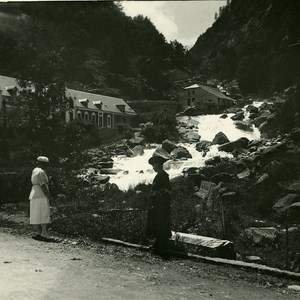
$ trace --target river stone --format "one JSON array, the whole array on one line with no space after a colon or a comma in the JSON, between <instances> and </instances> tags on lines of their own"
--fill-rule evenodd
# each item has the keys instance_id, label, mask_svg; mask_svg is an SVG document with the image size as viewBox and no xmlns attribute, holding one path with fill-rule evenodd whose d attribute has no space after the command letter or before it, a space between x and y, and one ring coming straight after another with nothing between
<instances>
[{"instance_id":1,"label":"river stone","mask_svg":"<svg viewBox=\"0 0 300 300\"><path fill-rule=\"evenodd\" d=\"M292 204L297 202L300 201L300 195L294 194L289 194L284 197L278 200L273 207L274 210L279 214L281 214L288 210Z\"/></svg>"},{"instance_id":2,"label":"river stone","mask_svg":"<svg viewBox=\"0 0 300 300\"><path fill-rule=\"evenodd\" d=\"M199 142L198 142L195 147L197 151L201 152L204 151L208 151L210 146L211 146L212 143L209 141L204 140Z\"/></svg>"},{"instance_id":3,"label":"river stone","mask_svg":"<svg viewBox=\"0 0 300 300\"><path fill-rule=\"evenodd\" d=\"M127 149L126 154L127 157L131 157L140 156L144 154L143 146L139 145L136 146L131 149Z\"/></svg>"},{"instance_id":4,"label":"river stone","mask_svg":"<svg viewBox=\"0 0 300 300\"><path fill-rule=\"evenodd\" d=\"M171 159L172 157L162 146L158 146L156 150L154 151L153 156L158 156L162 157L167 160Z\"/></svg>"},{"instance_id":5,"label":"river stone","mask_svg":"<svg viewBox=\"0 0 300 300\"><path fill-rule=\"evenodd\" d=\"M265 115L261 115L259 116L252 121L252 123L256 126L254 127L258 127L262 124L267 120L267 116Z\"/></svg>"},{"instance_id":6,"label":"river stone","mask_svg":"<svg viewBox=\"0 0 300 300\"><path fill-rule=\"evenodd\" d=\"M223 144L218 147L218 149L219 151L232 152L236 149L241 148L246 149L248 145L249 141L245 136L234 141Z\"/></svg>"},{"instance_id":7,"label":"river stone","mask_svg":"<svg viewBox=\"0 0 300 300\"><path fill-rule=\"evenodd\" d=\"M164 140L162 143L162 148L168 152L169 153L171 153L176 147L177 149L177 145L173 142L169 140Z\"/></svg>"},{"instance_id":8,"label":"river stone","mask_svg":"<svg viewBox=\"0 0 300 300\"><path fill-rule=\"evenodd\" d=\"M189 152L185 147L180 146L176 148L170 153L170 154L172 158L176 159L187 158L192 158L192 156Z\"/></svg>"},{"instance_id":9,"label":"river stone","mask_svg":"<svg viewBox=\"0 0 300 300\"><path fill-rule=\"evenodd\" d=\"M186 128L181 126L178 130L179 134L185 134L189 132L190 131Z\"/></svg>"},{"instance_id":10,"label":"river stone","mask_svg":"<svg viewBox=\"0 0 300 300\"><path fill-rule=\"evenodd\" d=\"M216 165L221 162L221 160L220 156L217 156L213 157L205 161L205 165Z\"/></svg>"},{"instance_id":11,"label":"river stone","mask_svg":"<svg viewBox=\"0 0 300 300\"><path fill-rule=\"evenodd\" d=\"M114 163L113 159L106 155L104 156L102 156L97 163L97 166L101 166L101 168L113 168L113 163Z\"/></svg>"},{"instance_id":12,"label":"river stone","mask_svg":"<svg viewBox=\"0 0 300 300\"><path fill-rule=\"evenodd\" d=\"M238 120L243 120L244 118L244 112L242 111L238 111L235 115L230 118L235 121Z\"/></svg>"},{"instance_id":13,"label":"river stone","mask_svg":"<svg viewBox=\"0 0 300 300\"><path fill-rule=\"evenodd\" d=\"M258 256L246 256L246 260L249 262L260 262L263 260Z\"/></svg>"},{"instance_id":14,"label":"river stone","mask_svg":"<svg viewBox=\"0 0 300 300\"><path fill-rule=\"evenodd\" d=\"M189 132L185 134L183 138L188 142L192 143L195 142L199 141L201 137L198 133L194 132Z\"/></svg>"},{"instance_id":15,"label":"river stone","mask_svg":"<svg viewBox=\"0 0 300 300\"><path fill-rule=\"evenodd\" d=\"M229 142L229 140L227 136L222 132L218 132L215 136L212 142L213 145L217 144L220 145L224 144Z\"/></svg>"},{"instance_id":16,"label":"river stone","mask_svg":"<svg viewBox=\"0 0 300 300\"><path fill-rule=\"evenodd\" d=\"M250 113L258 113L259 109L258 111L258 108L253 105L248 105L246 109L246 111L248 111Z\"/></svg>"},{"instance_id":17,"label":"river stone","mask_svg":"<svg viewBox=\"0 0 300 300\"><path fill-rule=\"evenodd\" d=\"M300 286L298 285L290 285L289 284L288 289L296 291L300 291Z\"/></svg>"},{"instance_id":18,"label":"river stone","mask_svg":"<svg viewBox=\"0 0 300 300\"><path fill-rule=\"evenodd\" d=\"M273 227L264 227L258 228L254 227L250 227L246 229L245 228L245 233L248 238L252 240L255 244L261 244L265 242L273 242L276 238L279 233L277 229Z\"/></svg>"},{"instance_id":19,"label":"river stone","mask_svg":"<svg viewBox=\"0 0 300 300\"><path fill-rule=\"evenodd\" d=\"M216 174L211 177L211 181L215 182L213 183L226 182L230 182L232 180L233 176L233 175L230 174L225 172L221 172Z\"/></svg>"},{"instance_id":20,"label":"river stone","mask_svg":"<svg viewBox=\"0 0 300 300\"><path fill-rule=\"evenodd\" d=\"M244 121L237 121L233 124L235 124L235 127L241 130L248 131L252 132L253 130L250 124Z\"/></svg>"},{"instance_id":21,"label":"river stone","mask_svg":"<svg viewBox=\"0 0 300 300\"><path fill-rule=\"evenodd\" d=\"M228 115L226 114L224 114L219 117L224 119L228 117Z\"/></svg>"}]
</instances>

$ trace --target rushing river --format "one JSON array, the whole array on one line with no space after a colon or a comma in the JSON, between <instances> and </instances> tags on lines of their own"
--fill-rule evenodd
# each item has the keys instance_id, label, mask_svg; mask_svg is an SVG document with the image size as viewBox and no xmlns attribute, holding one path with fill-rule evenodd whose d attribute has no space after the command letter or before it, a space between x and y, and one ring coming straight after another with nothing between
<instances>
[{"instance_id":1,"label":"rushing river","mask_svg":"<svg viewBox=\"0 0 300 300\"><path fill-rule=\"evenodd\" d=\"M130 158L125 156L119 156L113 157L114 161L114 168L121 170L117 175L111 175L110 183L115 183L123 190L127 190L131 187L133 187L140 183L151 183L155 175L151 165L148 164L148 160L152 155L156 148L156 147L144 150L144 155ZM217 133L221 131L227 136L230 141L233 141L241 137L245 137L251 140L258 139L260 136L258 129L253 126L253 131L252 132L240 130L235 127L234 122L231 118L232 114L228 114L227 119L220 118L221 115L203 115L194 117L190 117L199 123L197 132L201 136L201 140L212 141ZM221 157L231 157L231 154L217 150L218 145L211 146L205 157L202 157L202 153L197 151L195 148L195 143L188 144L186 143L180 144L189 150L193 158L187 160L171 161L166 162L164 166L170 177L173 178L182 175L182 170L186 167L199 167L204 166L206 160L217 155ZM186 121L189 117L179 117L177 121ZM259 106L261 103L254 103L255 106ZM244 120L247 120L247 112Z\"/></svg>"}]
</instances>

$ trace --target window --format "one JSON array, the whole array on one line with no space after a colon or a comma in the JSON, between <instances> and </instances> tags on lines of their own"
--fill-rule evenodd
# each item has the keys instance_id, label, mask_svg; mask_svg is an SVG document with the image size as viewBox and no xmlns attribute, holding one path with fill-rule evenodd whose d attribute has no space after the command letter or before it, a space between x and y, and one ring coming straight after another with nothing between
<instances>
[{"instance_id":1,"label":"window","mask_svg":"<svg viewBox=\"0 0 300 300\"><path fill-rule=\"evenodd\" d=\"M188 98L188 100L187 105L190 106L191 104L191 98Z\"/></svg>"},{"instance_id":2,"label":"window","mask_svg":"<svg viewBox=\"0 0 300 300\"><path fill-rule=\"evenodd\" d=\"M98 114L98 127L102 128L102 123L103 125L102 118L102 114Z\"/></svg>"},{"instance_id":3,"label":"window","mask_svg":"<svg viewBox=\"0 0 300 300\"><path fill-rule=\"evenodd\" d=\"M79 119L83 118L82 117L81 111L78 111L77 114L77 118Z\"/></svg>"},{"instance_id":4,"label":"window","mask_svg":"<svg viewBox=\"0 0 300 300\"><path fill-rule=\"evenodd\" d=\"M86 112L84 114L84 121L87 122L89 121L89 114L90 113Z\"/></svg>"},{"instance_id":5,"label":"window","mask_svg":"<svg viewBox=\"0 0 300 300\"><path fill-rule=\"evenodd\" d=\"M107 118L107 127L110 128L111 126L111 115L108 115Z\"/></svg>"},{"instance_id":6,"label":"window","mask_svg":"<svg viewBox=\"0 0 300 300\"><path fill-rule=\"evenodd\" d=\"M188 97L190 95L190 91L188 91Z\"/></svg>"},{"instance_id":7,"label":"window","mask_svg":"<svg viewBox=\"0 0 300 300\"><path fill-rule=\"evenodd\" d=\"M73 121L73 113L71 112L69 112L69 120L72 121Z\"/></svg>"},{"instance_id":8,"label":"window","mask_svg":"<svg viewBox=\"0 0 300 300\"><path fill-rule=\"evenodd\" d=\"M91 117L91 121L93 125L96 125L96 114L94 113L92 113Z\"/></svg>"},{"instance_id":9,"label":"window","mask_svg":"<svg viewBox=\"0 0 300 300\"><path fill-rule=\"evenodd\" d=\"M195 90L193 90L192 92L193 96L195 94Z\"/></svg>"}]
</instances>

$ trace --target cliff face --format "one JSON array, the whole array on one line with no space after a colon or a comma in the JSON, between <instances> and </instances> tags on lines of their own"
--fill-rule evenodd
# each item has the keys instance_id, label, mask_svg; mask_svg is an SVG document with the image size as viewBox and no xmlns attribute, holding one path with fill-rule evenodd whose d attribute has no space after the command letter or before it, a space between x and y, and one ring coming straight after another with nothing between
<instances>
[{"instance_id":1,"label":"cliff face","mask_svg":"<svg viewBox=\"0 0 300 300\"><path fill-rule=\"evenodd\" d=\"M300 77L300 46L295 45L300 39L300 2L291 0L268 0L264 1L256 0L234 0L224 8L212 27L199 37L194 47L189 52L196 62L195 69L197 73L203 74L221 79L238 79L241 89L245 92L270 92L283 89L295 83Z\"/></svg>"}]
</instances>

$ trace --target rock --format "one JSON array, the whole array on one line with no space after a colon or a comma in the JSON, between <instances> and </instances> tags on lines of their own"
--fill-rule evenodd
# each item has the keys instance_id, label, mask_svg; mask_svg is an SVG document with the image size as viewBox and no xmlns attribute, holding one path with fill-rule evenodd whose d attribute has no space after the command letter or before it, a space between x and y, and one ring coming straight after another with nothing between
<instances>
[{"instance_id":1,"label":"rock","mask_svg":"<svg viewBox=\"0 0 300 300\"><path fill-rule=\"evenodd\" d=\"M232 242L227 240L222 240L209 237L201 236L197 235L178 232L172 232L171 242L172 240L176 243L182 244L187 247L189 252L194 252L197 254L202 255L204 254L208 256L215 257L231 259L236 259L236 254L234 250L234 246Z\"/></svg>"},{"instance_id":2,"label":"rock","mask_svg":"<svg viewBox=\"0 0 300 300\"><path fill-rule=\"evenodd\" d=\"M221 173L216 174L211 177L211 181L215 182L213 183L226 182L230 182L232 180L233 176L233 175L230 174L225 172L221 172Z\"/></svg>"},{"instance_id":3,"label":"rock","mask_svg":"<svg viewBox=\"0 0 300 300\"><path fill-rule=\"evenodd\" d=\"M170 154L172 158L176 159L187 158L192 158L192 156L189 152L185 147L180 146L176 148L170 153Z\"/></svg>"},{"instance_id":4,"label":"rock","mask_svg":"<svg viewBox=\"0 0 300 300\"><path fill-rule=\"evenodd\" d=\"M228 117L228 115L226 114L224 114L219 117L224 119Z\"/></svg>"},{"instance_id":5,"label":"rock","mask_svg":"<svg viewBox=\"0 0 300 300\"><path fill-rule=\"evenodd\" d=\"M273 207L274 210L279 214L281 214L285 212L289 209L292 204L297 202L300 201L300 195L296 194L289 194L284 197L278 200Z\"/></svg>"},{"instance_id":6,"label":"rock","mask_svg":"<svg viewBox=\"0 0 300 300\"><path fill-rule=\"evenodd\" d=\"M177 149L177 145L173 142L168 140L164 140L162 143L162 148L168 152L169 153L171 153L176 147Z\"/></svg>"},{"instance_id":7,"label":"rock","mask_svg":"<svg viewBox=\"0 0 300 300\"><path fill-rule=\"evenodd\" d=\"M142 135L138 136L135 136L135 137L131 139L130 138L128 142L130 146L140 145L144 145L145 143L145 137Z\"/></svg>"},{"instance_id":8,"label":"rock","mask_svg":"<svg viewBox=\"0 0 300 300\"><path fill-rule=\"evenodd\" d=\"M241 130L248 131L252 132L253 130L251 124L248 123L244 121L237 121L233 124L235 124L235 127Z\"/></svg>"},{"instance_id":9,"label":"rock","mask_svg":"<svg viewBox=\"0 0 300 300\"><path fill-rule=\"evenodd\" d=\"M250 228L245 229L246 236L250 239L256 244L261 244L265 242L269 242L267 243L274 242L274 241L279 233L277 229L273 227L264 227L258 228L254 227L250 227Z\"/></svg>"},{"instance_id":10,"label":"rock","mask_svg":"<svg viewBox=\"0 0 300 300\"><path fill-rule=\"evenodd\" d=\"M115 175L122 171L121 169L104 168L103 168L101 170L101 174L106 174Z\"/></svg>"},{"instance_id":11,"label":"rock","mask_svg":"<svg viewBox=\"0 0 300 300\"><path fill-rule=\"evenodd\" d=\"M293 96L297 89L297 86L295 85L293 86L292 86L288 88L285 89L283 93L283 95L289 98L289 97Z\"/></svg>"},{"instance_id":12,"label":"rock","mask_svg":"<svg viewBox=\"0 0 300 300\"><path fill-rule=\"evenodd\" d=\"M248 111L250 113L258 113L259 111L259 109L253 105L249 105L246 107L246 111Z\"/></svg>"},{"instance_id":13,"label":"rock","mask_svg":"<svg viewBox=\"0 0 300 300\"><path fill-rule=\"evenodd\" d=\"M180 127L178 130L179 134L183 135L184 134L188 133L189 131L190 130L184 127Z\"/></svg>"},{"instance_id":14,"label":"rock","mask_svg":"<svg viewBox=\"0 0 300 300\"><path fill-rule=\"evenodd\" d=\"M114 163L113 159L108 156L102 156L97 163L98 166L101 166L101 168L113 168L113 163Z\"/></svg>"},{"instance_id":15,"label":"rock","mask_svg":"<svg viewBox=\"0 0 300 300\"><path fill-rule=\"evenodd\" d=\"M218 132L215 136L212 142L213 145L217 145L215 144L221 145L229 142L229 140L227 136L222 132Z\"/></svg>"},{"instance_id":16,"label":"rock","mask_svg":"<svg viewBox=\"0 0 300 300\"><path fill-rule=\"evenodd\" d=\"M143 146L139 145L136 146L131 149L127 149L126 154L127 157L133 157L140 156L144 154Z\"/></svg>"},{"instance_id":17,"label":"rock","mask_svg":"<svg viewBox=\"0 0 300 300\"><path fill-rule=\"evenodd\" d=\"M230 203L232 204L237 202L238 198L238 193L233 191L231 192L227 192L222 194L221 197L222 201L225 203Z\"/></svg>"},{"instance_id":18,"label":"rock","mask_svg":"<svg viewBox=\"0 0 300 300\"><path fill-rule=\"evenodd\" d=\"M199 142L198 142L195 147L196 147L196 150L200 152L205 151L209 151L209 147L210 147L212 143L209 141L204 140Z\"/></svg>"},{"instance_id":19,"label":"rock","mask_svg":"<svg viewBox=\"0 0 300 300\"><path fill-rule=\"evenodd\" d=\"M238 120L243 120L244 118L244 111L238 111L235 115L230 118L235 121Z\"/></svg>"},{"instance_id":20,"label":"rock","mask_svg":"<svg viewBox=\"0 0 300 300\"><path fill-rule=\"evenodd\" d=\"M234 149L236 150L232 151L233 156L236 157L237 157L244 154L247 155L248 151L247 150L242 148L237 148L239 149Z\"/></svg>"},{"instance_id":21,"label":"rock","mask_svg":"<svg viewBox=\"0 0 300 300\"><path fill-rule=\"evenodd\" d=\"M190 143L198 142L199 141L201 137L198 133L194 132L189 132L187 133L183 136L184 140Z\"/></svg>"},{"instance_id":22,"label":"rock","mask_svg":"<svg viewBox=\"0 0 300 300\"><path fill-rule=\"evenodd\" d=\"M196 167L185 167L182 172L184 175L186 177L190 175L196 175L200 174L200 169Z\"/></svg>"},{"instance_id":23,"label":"rock","mask_svg":"<svg viewBox=\"0 0 300 300\"><path fill-rule=\"evenodd\" d=\"M260 176L254 185L255 185L255 186L267 181L268 179L269 181L269 175L266 173L264 173L264 174Z\"/></svg>"},{"instance_id":24,"label":"rock","mask_svg":"<svg viewBox=\"0 0 300 300\"><path fill-rule=\"evenodd\" d=\"M288 289L296 291L300 291L300 286L298 285L290 285L289 284Z\"/></svg>"},{"instance_id":25,"label":"rock","mask_svg":"<svg viewBox=\"0 0 300 300\"><path fill-rule=\"evenodd\" d=\"M217 156L213 157L205 161L205 165L216 165L221 162L221 160L220 156Z\"/></svg>"},{"instance_id":26,"label":"rock","mask_svg":"<svg viewBox=\"0 0 300 300\"><path fill-rule=\"evenodd\" d=\"M218 148L219 151L232 152L236 149L241 148L246 149L248 145L249 141L247 138L243 137L241 138L240 138L235 141L230 142L220 145Z\"/></svg>"},{"instance_id":27,"label":"rock","mask_svg":"<svg viewBox=\"0 0 300 300\"><path fill-rule=\"evenodd\" d=\"M200 111L195 107L189 107L185 109L181 114L181 115L186 116L195 116L200 115Z\"/></svg>"},{"instance_id":28,"label":"rock","mask_svg":"<svg viewBox=\"0 0 300 300\"><path fill-rule=\"evenodd\" d=\"M250 112L249 119L253 120L257 118L258 116L258 114L256 113L251 113Z\"/></svg>"},{"instance_id":29,"label":"rock","mask_svg":"<svg viewBox=\"0 0 300 300\"><path fill-rule=\"evenodd\" d=\"M246 261L251 262L257 262L255 263L260 262L263 260L258 256L246 256Z\"/></svg>"},{"instance_id":30,"label":"rock","mask_svg":"<svg viewBox=\"0 0 300 300\"><path fill-rule=\"evenodd\" d=\"M248 168L246 169L242 172L238 174L237 175L238 178L242 179L246 178L250 176L250 171Z\"/></svg>"},{"instance_id":31,"label":"rock","mask_svg":"<svg viewBox=\"0 0 300 300\"><path fill-rule=\"evenodd\" d=\"M156 150L154 151L153 156L158 156L162 157L167 160L171 159L172 158L171 154L168 153L162 146L158 146ZM177 149L176 147L175 149Z\"/></svg>"},{"instance_id":32,"label":"rock","mask_svg":"<svg viewBox=\"0 0 300 300\"><path fill-rule=\"evenodd\" d=\"M260 116L259 116L252 121L252 123L256 126L254 127L258 127L262 124L267 120L267 116L262 115Z\"/></svg>"}]
</instances>

